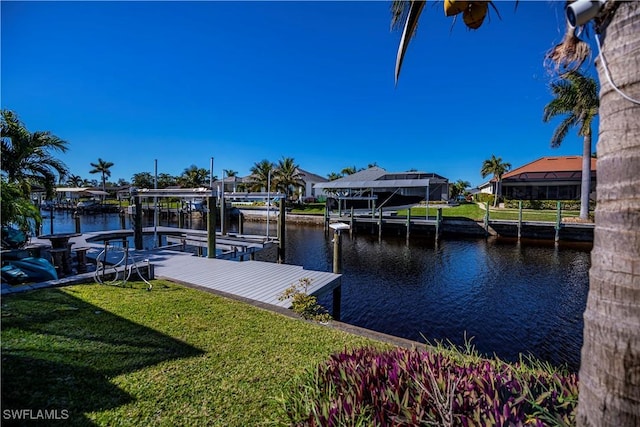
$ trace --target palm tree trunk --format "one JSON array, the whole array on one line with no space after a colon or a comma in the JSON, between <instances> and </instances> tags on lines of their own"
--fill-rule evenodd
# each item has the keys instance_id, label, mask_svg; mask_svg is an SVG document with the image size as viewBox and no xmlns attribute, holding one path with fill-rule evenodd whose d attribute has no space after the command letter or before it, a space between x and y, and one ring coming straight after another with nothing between
<instances>
[{"instance_id":1,"label":"palm tree trunk","mask_svg":"<svg viewBox=\"0 0 640 427\"><path fill-rule=\"evenodd\" d=\"M622 98L606 80L602 62L598 59L597 64L601 84L596 223L588 299L584 319L584 341L581 357L578 426L640 426L640 106ZM638 99L640 93L640 2L623 2L618 8L603 34L603 53L615 84L627 94Z\"/></svg>"},{"instance_id":2,"label":"palm tree trunk","mask_svg":"<svg viewBox=\"0 0 640 427\"><path fill-rule=\"evenodd\" d=\"M592 138L590 130L584 137L583 142L582 174L581 191L580 219L588 219L589 209L589 201L591 177L591 152Z\"/></svg>"}]
</instances>

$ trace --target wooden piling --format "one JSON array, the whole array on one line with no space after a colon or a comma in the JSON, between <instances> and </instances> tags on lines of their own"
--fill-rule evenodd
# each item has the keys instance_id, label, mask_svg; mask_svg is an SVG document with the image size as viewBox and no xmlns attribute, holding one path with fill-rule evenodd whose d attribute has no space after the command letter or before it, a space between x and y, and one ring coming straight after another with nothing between
<instances>
[{"instance_id":1,"label":"wooden piling","mask_svg":"<svg viewBox=\"0 0 640 427\"><path fill-rule=\"evenodd\" d=\"M178 211L178 228L182 229L183 228L184 228L185 219L185 215L182 209L180 208Z\"/></svg>"},{"instance_id":2,"label":"wooden piling","mask_svg":"<svg viewBox=\"0 0 640 427\"><path fill-rule=\"evenodd\" d=\"M328 205L328 201L329 200L325 201L324 216L324 230L326 234L329 230L330 216Z\"/></svg>"},{"instance_id":3,"label":"wooden piling","mask_svg":"<svg viewBox=\"0 0 640 427\"><path fill-rule=\"evenodd\" d=\"M408 208L407 210L406 229L406 241L408 245L410 237L411 221L411 208Z\"/></svg>"},{"instance_id":4,"label":"wooden piling","mask_svg":"<svg viewBox=\"0 0 640 427\"><path fill-rule=\"evenodd\" d=\"M142 206L140 198L136 195L134 198L135 209L134 218L134 245L136 250L142 250L143 248L142 220Z\"/></svg>"},{"instance_id":5,"label":"wooden piling","mask_svg":"<svg viewBox=\"0 0 640 427\"><path fill-rule=\"evenodd\" d=\"M285 198L281 198L279 204L279 208L278 231L278 263L285 263L285 246L286 236L285 229L286 231L285 203Z\"/></svg>"},{"instance_id":6,"label":"wooden piling","mask_svg":"<svg viewBox=\"0 0 640 427\"><path fill-rule=\"evenodd\" d=\"M557 214L555 227L555 232L554 241L557 242L559 241L559 237L561 225L561 203L558 199L557 204Z\"/></svg>"},{"instance_id":7,"label":"wooden piling","mask_svg":"<svg viewBox=\"0 0 640 427\"><path fill-rule=\"evenodd\" d=\"M519 208L518 217L518 222L517 237L519 241L521 237L522 223L523 214L522 211L522 201L520 200L518 204Z\"/></svg>"},{"instance_id":8,"label":"wooden piling","mask_svg":"<svg viewBox=\"0 0 640 427\"><path fill-rule=\"evenodd\" d=\"M119 214L120 223L120 227L122 230L126 229L126 216L124 211L122 209Z\"/></svg>"},{"instance_id":9,"label":"wooden piling","mask_svg":"<svg viewBox=\"0 0 640 427\"><path fill-rule=\"evenodd\" d=\"M75 232L76 233L81 233L81 220L80 215L76 214L75 216L74 214Z\"/></svg>"},{"instance_id":10,"label":"wooden piling","mask_svg":"<svg viewBox=\"0 0 640 427\"><path fill-rule=\"evenodd\" d=\"M227 234L227 226L226 203L223 197L220 200L220 211L221 235L224 235L223 236Z\"/></svg>"},{"instance_id":11,"label":"wooden piling","mask_svg":"<svg viewBox=\"0 0 640 427\"><path fill-rule=\"evenodd\" d=\"M442 221L442 208L438 208L437 211L436 216L435 233L435 237L436 243L437 243L440 237L441 230L440 226Z\"/></svg>"},{"instance_id":12,"label":"wooden piling","mask_svg":"<svg viewBox=\"0 0 640 427\"><path fill-rule=\"evenodd\" d=\"M489 236L489 202L487 201L485 205L485 212L484 221L485 235Z\"/></svg>"},{"instance_id":13,"label":"wooden piling","mask_svg":"<svg viewBox=\"0 0 640 427\"><path fill-rule=\"evenodd\" d=\"M53 204L51 204L50 209L50 234L54 234L54 209Z\"/></svg>"},{"instance_id":14,"label":"wooden piling","mask_svg":"<svg viewBox=\"0 0 640 427\"><path fill-rule=\"evenodd\" d=\"M333 257L333 273L340 274L342 271L342 239L340 230L336 230L334 234Z\"/></svg>"},{"instance_id":15,"label":"wooden piling","mask_svg":"<svg viewBox=\"0 0 640 427\"><path fill-rule=\"evenodd\" d=\"M238 234L243 235L244 233L244 214L241 212L239 212L238 219Z\"/></svg>"},{"instance_id":16,"label":"wooden piling","mask_svg":"<svg viewBox=\"0 0 640 427\"><path fill-rule=\"evenodd\" d=\"M333 273L338 274L342 274L342 238L340 230L335 230L334 236L333 259ZM338 321L340 320L341 305L341 285L338 285L333 291L333 309L332 315L335 320Z\"/></svg>"},{"instance_id":17,"label":"wooden piling","mask_svg":"<svg viewBox=\"0 0 640 427\"><path fill-rule=\"evenodd\" d=\"M350 237L353 237L354 223L354 208L352 205L350 212L350 223L349 221L350 230L349 228Z\"/></svg>"},{"instance_id":18,"label":"wooden piling","mask_svg":"<svg viewBox=\"0 0 640 427\"><path fill-rule=\"evenodd\" d=\"M208 212L207 217L207 258L216 258L216 198L210 195L207 199Z\"/></svg>"},{"instance_id":19,"label":"wooden piling","mask_svg":"<svg viewBox=\"0 0 640 427\"><path fill-rule=\"evenodd\" d=\"M382 207L379 211L378 220L378 235L380 240L382 237L382 226L383 222L382 218L383 216L383 212Z\"/></svg>"}]
</instances>

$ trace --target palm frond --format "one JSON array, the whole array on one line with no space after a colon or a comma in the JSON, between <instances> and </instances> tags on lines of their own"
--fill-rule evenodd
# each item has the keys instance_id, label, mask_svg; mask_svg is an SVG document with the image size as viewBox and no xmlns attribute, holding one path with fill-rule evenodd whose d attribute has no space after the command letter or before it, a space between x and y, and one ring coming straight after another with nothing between
<instances>
[{"instance_id":1,"label":"palm frond","mask_svg":"<svg viewBox=\"0 0 640 427\"><path fill-rule=\"evenodd\" d=\"M410 7L406 19L396 59L395 76L395 82L397 84L403 61L410 41L417 27L419 17L425 5L426 1L411 1Z\"/></svg>"},{"instance_id":2,"label":"palm frond","mask_svg":"<svg viewBox=\"0 0 640 427\"><path fill-rule=\"evenodd\" d=\"M566 137L571 127L575 126L577 122L577 117L570 115L562 121L558 127L555 130L551 139L551 146L554 148L558 148Z\"/></svg>"},{"instance_id":3,"label":"palm frond","mask_svg":"<svg viewBox=\"0 0 640 427\"><path fill-rule=\"evenodd\" d=\"M551 74L563 74L569 72L578 70L586 60L591 57L591 50L588 44L575 35L575 29L567 25L567 30L562 41L547 52L545 56L544 65Z\"/></svg>"}]
</instances>

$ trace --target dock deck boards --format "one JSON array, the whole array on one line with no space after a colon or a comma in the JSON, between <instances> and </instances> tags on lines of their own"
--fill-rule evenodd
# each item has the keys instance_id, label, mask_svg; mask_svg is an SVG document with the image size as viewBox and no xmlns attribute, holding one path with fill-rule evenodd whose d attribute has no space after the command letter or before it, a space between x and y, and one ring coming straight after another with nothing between
<instances>
[{"instance_id":1,"label":"dock deck boards","mask_svg":"<svg viewBox=\"0 0 640 427\"><path fill-rule=\"evenodd\" d=\"M291 305L288 301L279 301L278 297L290 286L298 283L300 279L307 278L311 279L311 284L306 293L313 294L319 294L329 291L338 285L341 275L327 272L307 270L300 266L257 261L246 261L242 262L198 257L166 250L154 250L135 255L142 255L154 265L156 277L163 278L214 290L260 302L287 308Z\"/></svg>"},{"instance_id":2,"label":"dock deck boards","mask_svg":"<svg viewBox=\"0 0 640 427\"><path fill-rule=\"evenodd\" d=\"M259 302L286 308L290 307L290 301L279 301L278 298L287 288L305 278L311 279L311 283L306 292L311 295L320 295L330 291L339 285L341 275L328 272L306 270L301 266L258 261L236 261L198 257L189 253L173 251L165 248L143 250L130 250L130 258L141 266L146 264L145 259L153 264L156 278L163 278L185 284L210 289L214 291ZM87 257L95 260L105 245L86 239L113 232L94 232L69 239L77 247L88 247ZM262 236L234 236L233 243L253 245L261 240ZM123 251L117 249L109 253L107 258L110 263L115 263L122 259ZM49 243L45 240L32 239L36 243ZM163 229L158 232L176 231ZM113 237L114 242L119 239Z\"/></svg>"}]
</instances>

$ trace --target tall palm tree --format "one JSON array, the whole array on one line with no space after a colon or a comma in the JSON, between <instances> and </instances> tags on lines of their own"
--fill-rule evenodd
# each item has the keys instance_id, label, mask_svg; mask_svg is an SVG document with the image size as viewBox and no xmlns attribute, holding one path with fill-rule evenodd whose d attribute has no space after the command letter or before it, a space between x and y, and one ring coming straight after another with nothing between
<instances>
[{"instance_id":1,"label":"tall palm tree","mask_svg":"<svg viewBox=\"0 0 640 427\"><path fill-rule=\"evenodd\" d=\"M236 177L238 174L238 172L234 170L228 169L224 169L223 172L224 176L229 177Z\"/></svg>"},{"instance_id":2,"label":"tall palm tree","mask_svg":"<svg viewBox=\"0 0 640 427\"><path fill-rule=\"evenodd\" d=\"M332 172L328 174L327 177L329 181L333 181L339 179L343 177L343 175L335 172Z\"/></svg>"},{"instance_id":3,"label":"tall palm tree","mask_svg":"<svg viewBox=\"0 0 640 427\"><path fill-rule=\"evenodd\" d=\"M251 191L262 191L267 189L268 185L269 175L271 175L271 190L273 190L274 182L274 173L275 165L271 162L265 159L261 161L254 164L254 165L250 170L251 174L248 180L247 185Z\"/></svg>"},{"instance_id":4,"label":"tall palm tree","mask_svg":"<svg viewBox=\"0 0 640 427\"><path fill-rule=\"evenodd\" d=\"M101 174L102 190L106 192L106 178L111 176L110 168L115 164L112 162L102 160L104 159L99 158L97 163L89 163L94 168L88 172L94 174L99 173Z\"/></svg>"},{"instance_id":5,"label":"tall palm tree","mask_svg":"<svg viewBox=\"0 0 640 427\"><path fill-rule=\"evenodd\" d=\"M297 187L298 188L304 185L304 182L302 176L299 172L299 166L295 162L293 158L287 157L283 158L279 161L275 171L275 184L277 189L285 193L290 198Z\"/></svg>"},{"instance_id":6,"label":"tall palm tree","mask_svg":"<svg viewBox=\"0 0 640 427\"><path fill-rule=\"evenodd\" d=\"M640 103L640 74L637 69L640 62L640 2L624 2L611 0L606 2L595 20L595 34L601 47L600 60L596 62L600 82L604 82L600 91L598 158L598 184L594 239L587 306L584 317L584 342L581 356L579 400L577 422L579 426L615 426L640 425L640 378L638 372L640 364L640 269L634 268L640 255L640 211L638 204L637 190L640 186ZM548 59L560 68L576 69L588 56L588 44L578 38L574 29L568 26L565 39L548 53ZM396 18L405 22L405 33L400 44L396 61L396 82L398 77L403 57L416 25L420 11L416 1L413 13ZM590 34L588 30L579 34Z\"/></svg>"},{"instance_id":7,"label":"tall palm tree","mask_svg":"<svg viewBox=\"0 0 640 427\"><path fill-rule=\"evenodd\" d=\"M346 167L341 170L341 174L344 176L347 175L351 175L357 172L357 170L355 166L350 166L352 167Z\"/></svg>"},{"instance_id":8,"label":"tall palm tree","mask_svg":"<svg viewBox=\"0 0 640 427\"><path fill-rule=\"evenodd\" d=\"M132 175L131 181L132 186L140 188L153 188L154 184L154 179L153 175L149 172L140 172Z\"/></svg>"},{"instance_id":9,"label":"tall palm tree","mask_svg":"<svg viewBox=\"0 0 640 427\"><path fill-rule=\"evenodd\" d=\"M177 180L174 176L167 173L159 173L157 177L157 186L161 189L176 185Z\"/></svg>"},{"instance_id":10,"label":"tall palm tree","mask_svg":"<svg viewBox=\"0 0 640 427\"><path fill-rule=\"evenodd\" d=\"M67 181L67 185L69 185L73 187L80 187L84 184L84 179L78 175L76 175L72 174L68 176Z\"/></svg>"},{"instance_id":11,"label":"tall palm tree","mask_svg":"<svg viewBox=\"0 0 640 427\"><path fill-rule=\"evenodd\" d=\"M452 193L450 197L455 198L459 195L464 195L466 189L470 187L471 185L469 181L466 181L459 179L452 186Z\"/></svg>"},{"instance_id":12,"label":"tall palm tree","mask_svg":"<svg viewBox=\"0 0 640 427\"><path fill-rule=\"evenodd\" d=\"M1 170L6 175L8 183L17 183L25 195L30 194L31 184L42 185L45 189L48 197L52 197L55 183L69 172L65 164L50 153L53 152L66 153L68 143L47 131L29 132L14 112L7 110L2 110L1 117Z\"/></svg>"},{"instance_id":13,"label":"tall palm tree","mask_svg":"<svg viewBox=\"0 0 640 427\"><path fill-rule=\"evenodd\" d=\"M551 91L555 98L544 107L543 121L548 122L559 115L565 117L555 130L551 140L552 147L559 147L566 136L570 128L578 127L578 135L583 136L581 198L580 218L587 219L589 211L589 202L591 174L592 123L598 112L599 104L597 83L593 78L583 75L577 71L570 71L564 75L562 79L551 84Z\"/></svg>"},{"instance_id":14,"label":"tall palm tree","mask_svg":"<svg viewBox=\"0 0 640 427\"><path fill-rule=\"evenodd\" d=\"M511 169L511 164L506 162L502 161L501 157L497 157L494 155L489 159L485 160L481 168L481 174L484 179L487 175L492 175L495 180L494 202L493 206L496 207L497 206L497 202L501 192L501 187L502 175Z\"/></svg>"},{"instance_id":15,"label":"tall palm tree","mask_svg":"<svg viewBox=\"0 0 640 427\"><path fill-rule=\"evenodd\" d=\"M199 168L195 165L191 165L183 171L182 175L178 179L179 184L183 187L188 188L196 188L204 186L209 181L209 177L210 171L203 168Z\"/></svg>"}]
</instances>

